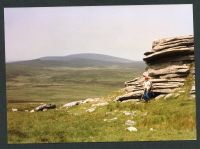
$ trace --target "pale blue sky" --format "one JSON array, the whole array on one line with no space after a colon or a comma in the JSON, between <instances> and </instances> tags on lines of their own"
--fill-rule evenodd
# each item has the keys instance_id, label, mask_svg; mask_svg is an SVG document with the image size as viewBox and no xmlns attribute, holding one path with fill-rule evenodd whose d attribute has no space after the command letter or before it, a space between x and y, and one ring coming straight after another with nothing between
<instances>
[{"instance_id":1,"label":"pale blue sky","mask_svg":"<svg viewBox=\"0 0 200 149\"><path fill-rule=\"evenodd\" d=\"M84 53L97 53L104 54L135 60L142 60L144 52L150 50L153 40L161 38L193 34L193 10L192 5L188 4L189 5L149 5L127 6L101 6L65 7L17 8L4 8L5 18L5 37L6 61L13 61L34 59L45 56L64 56L69 54Z\"/></svg>"}]
</instances>

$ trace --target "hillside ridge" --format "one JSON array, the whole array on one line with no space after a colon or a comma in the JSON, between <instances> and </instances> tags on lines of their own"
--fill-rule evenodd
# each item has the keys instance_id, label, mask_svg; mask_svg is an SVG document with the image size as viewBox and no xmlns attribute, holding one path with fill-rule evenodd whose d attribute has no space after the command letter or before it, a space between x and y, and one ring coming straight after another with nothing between
<instances>
[{"instance_id":1,"label":"hillside ridge","mask_svg":"<svg viewBox=\"0 0 200 149\"><path fill-rule=\"evenodd\" d=\"M6 63L9 65L15 65L33 67L57 67L65 67L63 66L70 67L126 67L131 68L136 67L140 67L144 68L145 64L143 61L135 61L122 58L120 58L112 56L100 54L86 53L82 53L78 54L74 54L65 56L53 56L43 57L36 59L31 60L14 62L10 63Z\"/></svg>"}]
</instances>

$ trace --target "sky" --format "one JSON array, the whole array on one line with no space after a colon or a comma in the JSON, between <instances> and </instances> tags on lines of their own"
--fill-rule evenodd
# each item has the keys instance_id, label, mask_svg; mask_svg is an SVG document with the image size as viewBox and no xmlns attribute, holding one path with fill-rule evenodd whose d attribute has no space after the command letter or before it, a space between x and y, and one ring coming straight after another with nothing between
<instances>
[{"instance_id":1,"label":"sky","mask_svg":"<svg viewBox=\"0 0 200 149\"><path fill-rule=\"evenodd\" d=\"M193 35L193 8L191 4L182 4L178 5L145 5L113 6L96 6L62 7L52 7L6 8L4 9L5 29L5 42L6 62L34 59L47 56L65 56L70 54L87 53L94 53L103 54L134 60L141 61L144 56L144 52L151 50L152 42L157 39L171 37L186 35Z\"/></svg>"}]
</instances>

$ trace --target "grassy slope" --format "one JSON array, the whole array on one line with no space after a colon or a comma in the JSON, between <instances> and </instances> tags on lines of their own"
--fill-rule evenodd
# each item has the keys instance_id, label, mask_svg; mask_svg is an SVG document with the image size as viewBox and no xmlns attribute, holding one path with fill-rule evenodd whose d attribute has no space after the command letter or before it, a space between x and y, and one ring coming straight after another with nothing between
<instances>
[{"instance_id":1,"label":"grassy slope","mask_svg":"<svg viewBox=\"0 0 200 149\"><path fill-rule=\"evenodd\" d=\"M45 112L31 113L22 112L26 109L31 109L40 104L39 103L31 104L11 104L13 103L8 104L8 137L9 143L26 143L69 142L90 142L121 141L166 140L192 140L196 139L196 114L195 99L190 99L188 92L191 88L192 76L189 76L185 86L183 88L186 92L180 95L178 98L172 97L166 100L162 99L157 100L153 100L149 103L140 102L136 103L126 102L128 103L116 103L112 102L108 105L103 107L98 107L94 113L87 113L86 110L91 107L90 103L74 107L67 110L50 110ZM126 120L132 120L136 121L135 127L139 130L136 132L130 132L126 130L127 126L125 124ZM108 95L110 96L100 95L104 96L105 100L112 101L120 93L116 92L113 92ZM132 117L124 115L122 111L136 111L136 115ZM104 119L111 119L115 117L118 119L110 122L104 121ZM12 108L18 108L20 112L10 112ZM120 76L120 72L116 74ZM149 130L153 127L153 131ZM114 79L113 76L109 79ZM115 77L116 79L121 77Z\"/></svg>"},{"instance_id":2,"label":"grassy slope","mask_svg":"<svg viewBox=\"0 0 200 149\"><path fill-rule=\"evenodd\" d=\"M87 113L86 110L91 106L90 104L82 105L66 110L52 110L45 112L32 113L20 112L8 112L8 137L9 143L27 143L62 142L80 142L84 141L89 142L98 141L96 142L115 141L120 141L165 140L192 140L196 139L195 103L195 99L183 99L183 95L175 100L174 98L166 100L161 99L159 100L153 100L149 103L115 103L111 103L104 107L99 107L94 113ZM127 126L125 124L126 120L132 120L136 121L137 132L130 132L126 130ZM132 117L124 115L122 111L136 111L136 115ZM17 106L15 103L15 107L23 110L29 108L22 105L18 104ZM111 119L115 117L119 119L109 122L103 120L105 119ZM154 131L149 131L152 127ZM11 104L9 110L13 105Z\"/></svg>"}]
</instances>

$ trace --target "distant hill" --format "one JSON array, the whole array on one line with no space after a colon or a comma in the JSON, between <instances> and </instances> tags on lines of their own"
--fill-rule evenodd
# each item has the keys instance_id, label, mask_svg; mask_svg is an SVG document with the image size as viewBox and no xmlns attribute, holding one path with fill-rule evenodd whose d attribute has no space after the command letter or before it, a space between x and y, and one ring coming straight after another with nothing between
<instances>
[{"instance_id":1,"label":"distant hill","mask_svg":"<svg viewBox=\"0 0 200 149\"><path fill-rule=\"evenodd\" d=\"M6 63L9 65L28 66L31 67L74 67L113 67L118 68L123 67L127 68L138 67L144 68L145 66L144 62L140 61L134 61L122 58L115 57L101 54L83 53L85 54L76 54L64 56L56 56L42 57L37 59L24 61L13 62L11 63Z\"/></svg>"}]
</instances>

